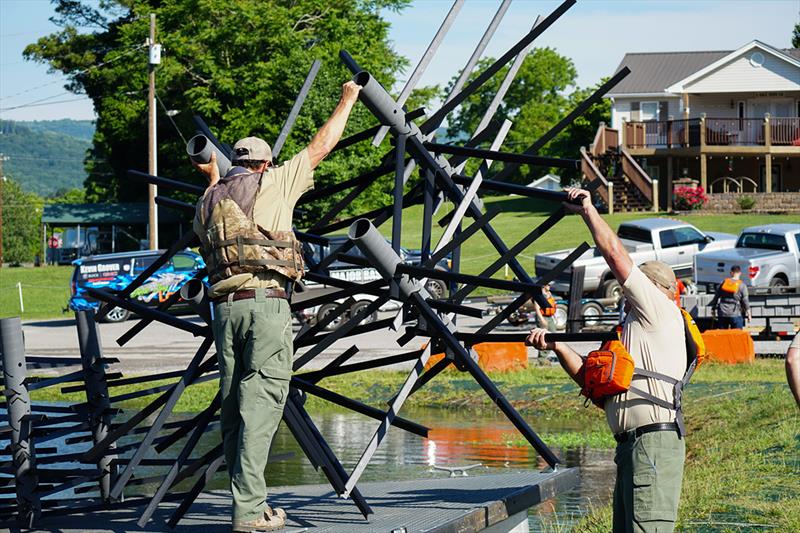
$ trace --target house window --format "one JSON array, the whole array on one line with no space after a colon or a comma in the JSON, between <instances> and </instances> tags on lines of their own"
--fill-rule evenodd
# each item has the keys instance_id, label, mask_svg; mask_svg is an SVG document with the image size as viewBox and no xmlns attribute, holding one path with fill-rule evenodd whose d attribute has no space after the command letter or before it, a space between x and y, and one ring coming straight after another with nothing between
<instances>
[{"instance_id":1,"label":"house window","mask_svg":"<svg viewBox=\"0 0 800 533\"><path fill-rule=\"evenodd\" d=\"M800 100L797 100L796 105L796 116L799 117L800 117Z\"/></svg>"},{"instance_id":2,"label":"house window","mask_svg":"<svg viewBox=\"0 0 800 533\"><path fill-rule=\"evenodd\" d=\"M659 102L641 102L640 113L640 120L645 121L658 120L659 112Z\"/></svg>"}]
</instances>

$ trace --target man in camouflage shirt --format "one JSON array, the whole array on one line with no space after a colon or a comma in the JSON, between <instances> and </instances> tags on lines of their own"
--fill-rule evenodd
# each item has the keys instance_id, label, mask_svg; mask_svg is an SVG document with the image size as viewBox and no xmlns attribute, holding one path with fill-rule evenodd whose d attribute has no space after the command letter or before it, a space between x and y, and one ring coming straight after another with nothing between
<instances>
[{"instance_id":1,"label":"man in camouflage shirt","mask_svg":"<svg viewBox=\"0 0 800 533\"><path fill-rule=\"evenodd\" d=\"M254 137L243 138L234 145L233 166L224 177L220 177L214 156L209 164L195 166L209 179L209 186L197 205L194 228L201 241L201 251L209 267L210 293L214 309L213 329L219 364L222 403L221 424L224 450L233 498L233 532L270 531L283 528L286 517L285 511L266 505L265 471L270 444L282 417L292 371L293 345L290 308L286 289L302 276L302 258L292 230L292 211L300 196L313 187L313 171L339 141L361 88L354 83L346 82L335 111L305 149L280 166L273 167L271 149L264 140Z\"/></svg>"}]
</instances>

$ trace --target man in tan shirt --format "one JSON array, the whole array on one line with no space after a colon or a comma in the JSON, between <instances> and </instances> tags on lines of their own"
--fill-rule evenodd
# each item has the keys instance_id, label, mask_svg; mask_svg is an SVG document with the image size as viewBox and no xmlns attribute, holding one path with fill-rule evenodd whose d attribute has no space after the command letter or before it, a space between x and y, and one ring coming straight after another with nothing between
<instances>
[{"instance_id":1,"label":"man in tan shirt","mask_svg":"<svg viewBox=\"0 0 800 533\"><path fill-rule=\"evenodd\" d=\"M292 372L293 342L287 288L302 275L302 260L299 247L292 231L292 214L295 204L302 194L313 187L313 171L340 139L361 87L351 82L343 84L341 97L334 112L305 149L281 166L273 167L271 149L263 140L253 137L242 139L234 145L233 167L224 177L220 177L214 156L209 164L196 166L209 180L209 186L198 203L193 227L201 242L201 251L209 268L210 296L213 301L213 327L220 373L221 425L225 457L231 480L234 532L271 531L284 527L286 515L283 510L267 506L265 471L270 444L282 417Z\"/></svg>"},{"instance_id":2,"label":"man in tan shirt","mask_svg":"<svg viewBox=\"0 0 800 533\"><path fill-rule=\"evenodd\" d=\"M604 407L607 421L618 442L616 452L617 476L614 493L614 510L613 529L615 533L672 531L677 517L685 453L685 442L676 423L676 411L659 406L631 391L605 398ZM621 341L634 360L636 367L681 380L688 369L683 318L674 300L677 283L674 273L664 262L652 261L636 267L617 236L593 206L588 191L567 188L570 200L580 199L580 205L564 204L568 211L580 214L589 228L597 246L624 291L627 315L623 324ZM582 357L567 345L545 341L546 329L533 329L527 342L539 349L554 350L563 368L583 388ZM671 404L674 400L672 385L659 379L635 375L630 385Z\"/></svg>"}]
</instances>

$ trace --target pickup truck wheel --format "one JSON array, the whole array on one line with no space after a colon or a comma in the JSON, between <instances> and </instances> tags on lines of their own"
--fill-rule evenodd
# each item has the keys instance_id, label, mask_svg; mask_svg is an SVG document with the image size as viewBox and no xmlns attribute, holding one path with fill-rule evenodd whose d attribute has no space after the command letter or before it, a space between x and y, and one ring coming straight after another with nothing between
<instances>
[{"instance_id":1,"label":"pickup truck wheel","mask_svg":"<svg viewBox=\"0 0 800 533\"><path fill-rule=\"evenodd\" d=\"M585 302L581 308L581 315L584 319L583 324L586 326L596 326L600 321L600 317L603 313L603 308L598 303L592 302Z\"/></svg>"},{"instance_id":2,"label":"pickup truck wheel","mask_svg":"<svg viewBox=\"0 0 800 533\"><path fill-rule=\"evenodd\" d=\"M600 292L601 292L600 296L604 298L613 298L616 303L622 297L623 291L621 286L617 280L612 278L613 279L606 280L601 286Z\"/></svg>"},{"instance_id":3,"label":"pickup truck wheel","mask_svg":"<svg viewBox=\"0 0 800 533\"><path fill-rule=\"evenodd\" d=\"M123 322L127 320L131 313L127 310L119 307L115 307L109 311L102 320L102 322L113 323Z\"/></svg>"},{"instance_id":4,"label":"pickup truck wheel","mask_svg":"<svg viewBox=\"0 0 800 533\"><path fill-rule=\"evenodd\" d=\"M331 303L327 303L322 305L319 309L317 313L317 323L322 322L328 314L338 307L338 304ZM346 313L337 317L324 327L324 330L329 331L335 330L337 328L342 324L343 320L347 318L347 314Z\"/></svg>"},{"instance_id":5,"label":"pickup truck wheel","mask_svg":"<svg viewBox=\"0 0 800 533\"><path fill-rule=\"evenodd\" d=\"M556 306L556 311L554 317L555 322L557 330L565 330L566 328L568 317L568 309L567 305L558 303Z\"/></svg>"},{"instance_id":6,"label":"pickup truck wheel","mask_svg":"<svg viewBox=\"0 0 800 533\"><path fill-rule=\"evenodd\" d=\"M425 285L426 289L434 299L441 299L445 298L447 290L446 282L436 279L428 279Z\"/></svg>"},{"instance_id":7,"label":"pickup truck wheel","mask_svg":"<svg viewBox=\"0 0 800 533\"><path fill-rule=\"evenodd\" d=\"M372 302L363 300L357 302L351 306L350 311L351 318L368 306ZM373 311L373 312L362 320L359 324L362 325L372 323L376 321L378 316L377 311Z\"/></svg>"},{"instance_id":8,"label":"pickup truck wheel","mask_svg":"<svg viewBox=\"0 0 800 533\"><path fill-rule=\"evenodd\" d=\"M777 276L770 280L769 285L771 287L786 287L788 286L788 282L784 279L781 277Z\"/></svg>"}]
</instances>

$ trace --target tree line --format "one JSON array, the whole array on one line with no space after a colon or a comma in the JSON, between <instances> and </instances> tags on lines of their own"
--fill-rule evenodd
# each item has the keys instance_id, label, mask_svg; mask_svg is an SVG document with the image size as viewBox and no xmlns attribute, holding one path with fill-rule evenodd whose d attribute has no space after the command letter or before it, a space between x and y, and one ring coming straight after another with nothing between
<instances>
[{"instance_id":1,"label":"tree line","mask_svg":"<svg viewBox=\"0 0 800 533\"><path fill-rule=\"evenodd\" d=\"M70 78L69 89L87 94L94 102L97 115L96 130L87 162L86 194L90 201L138 201L146 199L146 186L130 184L124 173L128 169L147 170L147 55L144 43L149 33L149 13L156 13L158 24L157 42L163 44L162 63L157 67L156 88L159 100L158 138L159 174L180 180L201 181L186 160L183 139L194 133L191 113L201 114L218 137L227 143L250 134L274 140L314 59L322 59L323 66L283 152L288 157L303 147L331 112L342 82L351 76L338 59L339 49L346 49L386 87L393 87L397 76L408 71L409 61L396 53L389 39L389 25L380 15L386 10L403 10L409 0L299 0L289 3L276 0L201 1L112 0L98 3L86 0L54 0L56 16L52 19L61 29L26 47L25 58L44 63ZM531 51L498 115L515 121L506 149L521 151L560 118L588 92L576 86L577 73L571 60L548 48ZM316 172L318 187L349 178L374 167L389 148L388 140L380 151L365 142L331 156ZM589 143L597 120L608 115L607 102L591 110L585 125L575 124L544 149L548 155L576 157L581 144ZM450 118L449 136L456 137L468 134L503 78L503 70ZM352 213L390 202L388 176L363 193L350 208ZM446 87L423 87L410 98L409 109L440 99ZM373 126L376 121L363 106L357 106L345 135ZM321 209L337 200L333 197L319 200ZM514 179L525 180L528 169L521 169ZM475 71L479 71L493 60L486 57ZM168 118L163 110L177 111Z\"/></svg>"}]
</instances>

